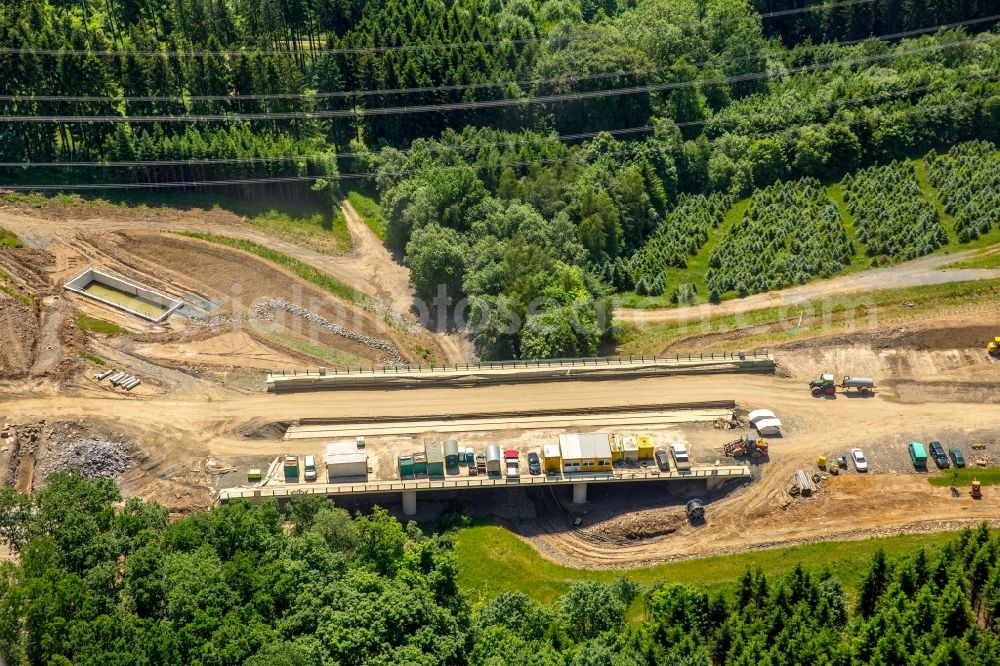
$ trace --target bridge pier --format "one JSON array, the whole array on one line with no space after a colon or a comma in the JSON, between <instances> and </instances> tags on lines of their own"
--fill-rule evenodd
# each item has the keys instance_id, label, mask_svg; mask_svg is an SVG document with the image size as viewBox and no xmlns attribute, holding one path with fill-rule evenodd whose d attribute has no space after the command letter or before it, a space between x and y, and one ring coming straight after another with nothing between
<instances>
[{"instance_id":1,"label":"bridge pier","mask_svg":"<svg viewBox=\"0 0 1000 666\"><path fill-rule=\"evenodd\" d=\"M587 483L582 482L572 484L573 490L573 504L582 505L587 503Z\"/></svg>"},{"instance_id":2,"label":"bridge pier","mask_svg":"<svg viewBox=\"0 0 1000 666\"><path fill-rule=\"evenodd\" d=\"M416 490L404 490L402 494L403 514L407 516L413 516L417 514Z\"/></svg>"},{"instance_id":3,"label":"bridge pier","mask_svg":"<svg viewBox=\"0 0 1000 666\"><path fill-rule=\"evenodd\" d=\"M706 478L706 489L709 493L719 489L723 484L724 478L717 475L717 470L713 470L712 475Z\"/></svg>"}]
</instances>

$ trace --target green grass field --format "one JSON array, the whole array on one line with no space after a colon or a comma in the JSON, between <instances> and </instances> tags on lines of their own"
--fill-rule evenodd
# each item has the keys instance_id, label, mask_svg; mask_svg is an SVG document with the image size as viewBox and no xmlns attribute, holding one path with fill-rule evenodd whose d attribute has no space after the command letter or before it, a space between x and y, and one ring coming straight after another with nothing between
<instances>
[{"instance_id":1,"label":"green grass field","mask_svg":"<svg viewBox=\"0 0 1000 666\"><path fill-rule=\"evenodd\" d=\"M167 191L117 192L108 191L95 196L59 193L48 197L35 193L27 194L13 193L2 196L7 203L27 204L35 209L55 205L94 210L107 206L123 209L131 209L155 215L170 209L187 210L225 210L241 217L244 223L275 237L299 243L317 251L329 254L342 254L351 250L352 242L345 220L339 208L332 208L320 197L305 193L297 197L277 196L241 198L218 193L178 192ZM0 247L5 245L3 230L0 230Z\"/></svg>"},{"instance_id":2,"label":"green grass field","mask_svg":"<svg viewBox=\"0 0 1000 666\"><path fill-rule=\"evenodd\" d=\"M342 254L351 250L353 244L345 219L339 209L335 209L330 215L319 212L302 213L297 216L272 209L256 216L245 218L245 224L259 229L270 235L292 241L326 254Z\"/></svg>"},{"instance_id":3,"label":"green grass field","mask_svg":"<svg viewBox=\"0 0 1000 666\"><path fill-rule=\"evenodd\" d=\"M1000 268L1000 248L986 252L981 252L970 258L947 265L946 268L963 269L991 269Z\"/></svg>"},{"instance_id":4,"label":"green grass field","mask_svg":"<svg viewBox=\"0 0 1000 666\"><path fill-rule=\"evenodd\" d=\"M30 307L34 305L34 300L30 295L22 293L15 287L15 283L13 277L3 271L0 271L0 292L5 293L19 302L26 307Z\"/></svg>"},{"instance_id":5,"label":"green grass field","mask_svg":"<svg viewBox=\"0 0 1000 666\"><path fill-rule=\"evenodd\" d=\"M301 278L333 294L352 302L360 303L365 300L364 295L345 284L309 265L288 255L272 249L247 240L207 233L197 232L174 232L180 235L190 237L227 246L252 253L264 259L280 265L286 267Z\"/></svg>"},{"instance_id":6,"label":"green grass field","mask_svg":"<svg viewBox=\"0 0 1000 666\"><path fill-rule=\"evenodd\" d=\"M962 469L951 468L929 477L928 480L931 485L939 487L960 486L970 486L973 479L978 479L983 486L1000 485L1000 467L984 468L972 467L960 468ZM966 465L972 463L975 457L975 451L966 457Z\"/></svg>"},{"instance_id":7,"label":"green grass field","mask_svg":"<svg viewBox=\"0 0 1000 666\"><path fill-rule=\"evenodd\" d=\"M934 548L954 537L954 532L896 536L852 541L834 541L669 562L653 566L628 569L581 569L564 566L544 558L528 544L507 530L493 525L462 528L455 537L455 550L458 562L460 586L468 593L474 603L480 603L506 591L519 591L543 603L552 603L574 583L594 580L608 582L623 574L644 585L660 582L687 584L706 589L727 589L734 585L747 567L759 568L769 576L779 576L790 572L799 563L815 570L827 569L839 578L848 592L854 592L860 583L870 557L880 548L890 555L911 553L919 547Z\"/></svg>"},{"instance_id":8,"label":"green grass field","mask_svg":"<svg viewBox=\"0 0 1000 666\"><path fill-rule=\"evenodd\" d=\"M93 333L108 335L118 335L127 332L123 328L111 322L92 317L81 312L75 312L74 317L76 324L81 330Z\"/></svg>"},{"instance_id":9,"label":"green grass field","mask_svg":"<svg viewBox=\"0 0 1000 666\"><path fill-rule=\"evenodd\" d=\"M617 349L618 354L658 354L669 344L694 336L709 333L722 333L769 325L777 330L740 335L719 345L705 347L706 351L749 349L787 341L797 337L820 333L834 333L845 328L852 321L857 328L867 325L870 314L881 326L896 320L909 320L924 314L940 314L977 303L1000 300L1000 279L968 281L885 290L843 296L830 303L828 314L817 310L817 306L797 306L766 308L739 314L712 317L705 322L699 320L689 323L665 322L645 325L641 329L630 325L622 328Z\"/></svg>"},{"instance_id":10,"label":"green grass field","mask_svg":"<svg viewBox=\"0 0 1000 666\"><path fill-rule=\"evenodd\" d=\"M266 335L267 339L279 346L286 347L309 356L325 361L337 366L359 366L369 364L367 360L359 356L324 345L292 340L280 335Z\"/></svg>"},{"instance_id":11,"label":"green grass field","mask_svg":"<svg viewBox=\"0 0 1000 666\"><path fill-rule=\"evenodd\" d=\"M386 240L388 223L382 214L379 204L369 197L355 191L348 192L348 199L353 207L369 227L383 242Z\"/></svg>"},{"instance_id":12,"label":"green grass field","mask_svg":"<svg viewBox=\"0 0 1000 666\"><path fill-rule=\"evenodd\" d=\"M6 229L0 228L0 247L7 248L19 248L23 246L16 234Z\"/></svg>"}]
</instances>

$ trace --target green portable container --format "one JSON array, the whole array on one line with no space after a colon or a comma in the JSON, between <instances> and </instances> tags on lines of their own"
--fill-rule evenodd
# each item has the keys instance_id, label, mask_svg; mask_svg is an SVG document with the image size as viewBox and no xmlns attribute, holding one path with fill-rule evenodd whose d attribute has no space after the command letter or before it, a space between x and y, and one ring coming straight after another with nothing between
<instances>
[{"instance_id":1,"label":"green portable container","mask_svg":"<svg viewBox=\"0 0 1000 666\"><path fill-rule=\"evenodd\" d=\"M421 453L415 453L412 455L413 473L415 475L427 475L427 460L425 454Z\"/></svg>"},{"instance_id":2,"label":"green portable container","mask_svg":"<svg viewBox=\"0 0 1000 666\"><path fill-rule=\"evenodd\" d=\"M444 455L445 463L448 468L457 468L460 462L457 440L449 439L444 442Z\"/></svg>"},{"instance_id":3,"label":"green portable container","mask_svg":"<svg viewBox=\"0 0 1000 666\"><path fill-rule=\"evenodd\" d=\"M414 473L414 465L412 456L408 455L401 455L398 459L399 472L401 478L412 477Z\"/></svg>"},{"instance_id":4,"label":"green portable container","mask_svg":"<svg viewBox=\"0 0 1000 666\"><path fill-rule=\"evenodd\" d=\"M444 452L442 442L435 440L431 440L425 443L425 452L428 476L444 476Z\"/></svg>"}]
</instances>

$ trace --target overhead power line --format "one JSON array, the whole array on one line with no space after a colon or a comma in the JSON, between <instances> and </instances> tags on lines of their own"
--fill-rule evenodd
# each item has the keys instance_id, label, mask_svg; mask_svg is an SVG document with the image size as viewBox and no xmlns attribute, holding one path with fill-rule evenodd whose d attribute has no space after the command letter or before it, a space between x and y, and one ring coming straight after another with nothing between
<instances>
[{"instance_id":1,"label":"overhead power line","mask_svg":"<svg viewBox=\"0 0 1000 666\"><path fill-rule=\"evenodd\" d=\"M179 94L171 95L46 95L14 94L0 95L0 101L29 102L163 103L208 102L228 102L232 103L279 100L347 99L380 96L477 90L514 86L521 88L544 85L573 83L629 76L643 76L671 71L675 64L640 70L622 70L574 76L518 80L497 80L485 82L345 91L314 91L299 93L192 95ZM834 46L851 46L871 39L888 40L919 34L912 31L818 44L806 48L817 50ZM684 63L694 67L721 67L740 62L750 61L761 57L755 54L747 56ZM925 32L940 30L940 25L919 30ZM979 22L987 19L972 19Z\"/></svg>"},{"instance_id":2,"label":"overhead power line","mask_svg":"<svg viewBox=\"0 0 1000 666\"><path fill-rule=\"evenodd\" d=\"M54 49L23 47L0 47L0 54L73 55L105 57L132 56L164 56L181 58L190 57L229 57L251 55L277 56L318 54L322 55L331 54L343 55L430 50L443 50L459 48L481 48L512 45L517 46L548 42L549 37L419 44L326 48L303 50L281 49L225 50L190 50L140 51L97 49ZM828 4L815 4L804 7L698 22L678 23L677 27L700 27L706 25L721 25L759 19L767 19L861 4L869 4L876 0L844 0ZM588 34L560 36L561 41L583 41L595 39L595 35Z\"/></svg>"},{"instance_id":3,"label":"overhead power line","mask_svg":"<svg viewBox=\"0 0 1000 666\"><path fill-rule=\"evenodd\" d=\"M421 170L409 170L347 173L321 175L213 180L197 180L133 183L98 183L30 185L0 185L0 191L44 191L118 189L151 189L190 188L296 182L314 182L319 179L328 178L342 180L371 178L377 176L406 176L418 174ZM525 166L583 161L583 156L577 153L564 157L500 163L487 165L491 167ZM973 99L954 103L917 107L898 112L898 114L907 116L920 114L935 110L949 110L974 104ZM906 92L931 89L936 86L932 84L913 88L906 91L891 91L877 95L832 104L836 107L868 101L878 98L890 98ZM781 128L771 131L739 135L749 138L757 138L784 134L808 127L813 127L817 123L805 123ZM638 127L590 133L594 136L603 133L615 134L652 132L654 127L642 126ZM961 80L955 83L968 83L1000 79L1000 72L989 75ZM708 120L675 123L677 127L684 127L704 125ZM472 165L462 164L451 166L439 166L444 170L472 168ZM474 147L486 147L500 144L487 142ZM458 148L450 146L441 146L447 149Z\"/></svg>"},{"instance_id":4,"label":"overhead power line","mask_svg":"<svg viewBox=\"0 0 1000 666\"><path fill-rule=\"evenodd\" d=\"M0 168L115 168L169 166L200 166L248 164L287 161L305 161L323 159L369 158L378 156L380 151L361 151L357 152L325 152L300 155L287 155L234 158L176 159L146 160L93 161L0 162ZM621 136L652 132L656 127L649 125L615 129L604 129L590 132L558 135L545 134L536 138L522 137L513 140L489 142L469 142L454 144L436 143L418 148L395 148L391 149L405 155L417 152L448 152L466 150L476 150L486 147L502 147L546 143L550 141L569 142L591 139L603 134ZM962 85L1000 79L1000 73L991 75L963 78L952 81L921 85L841 101L830 105L834 107L852 106L869 102L885 100L939 88L943 85ZM710 120L673 123L678 127L705 125Z\"/></svg>"},{"instance_id":5,"label":"overhead power line","mask_svg":"<svg viewBox=\"0 0 1000 666\"><path fill-rule=\"evenodd\" d=\"M745 74L682 82L676 82L519 98L409 106L300 112L237 113L219 114L190 114L182 116L74 116L64 115L0 116L0 122L22 123L27 122L76 123L97 122L119 123L218 122L246 120L308 120L343 117L380 116L503 107L601 98L653 92L659 92L715 83L728 83L759 80L770 76L770 72L752 72ZM785 74L799 74L902 57L919 53L955 47L973 41L984 41L978 37L904 51L867 56L855 59L805 65L787 70ZM948 26L936 26L909 33L936 31Z\"/></svg>"}]
</instances>

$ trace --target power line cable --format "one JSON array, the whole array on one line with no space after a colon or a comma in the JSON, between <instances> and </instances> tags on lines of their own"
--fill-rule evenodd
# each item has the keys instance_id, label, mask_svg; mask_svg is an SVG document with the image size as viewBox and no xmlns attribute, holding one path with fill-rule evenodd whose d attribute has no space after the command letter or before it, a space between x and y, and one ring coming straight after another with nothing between
<instances>
[{"instance_id":1,"label":"power line cable","mask_svg":"<svg viewBox=\"0 0 1000 666\"><path fill-rule=\"evenodd\" d=\"M142 160L76 162L72 161L38 162L0 162L0 168L43 168L79 167L116 168L162 166L207 166L212 165L264 163L282 161L306 161L316 159L338 159L368 157L377 157L380 151L363 151L359 152L327 152L298 155L286 155L266 157ZM594 138L602 134L621 136L654 131L655 126L643 125L634 127L615 129L605 129L588 132L554 136L549 134L534 138L527 137L506 141L484 142L467 142L459 144L449 144L437 143L419 148L392 148L402 154L425 152L448 152L466 150L477 150L487 147L503 147L515 145L546 143L550 141L569 142ZM1000 79L1000 74L962 78L952 81L938 82L889 91L868 96L848 99L829 105L837 107L860 104L872 101L879 101L930 90L946 85L959 85ZM713 119L673 123L678 127L705 125Z\"/></svg>"},{"instance_id":2,"label":"power line cable","mask_svg":"<svg viewBox=\"0 0 1000 666\"><path fill-rule=\"evenodd\" d=\"M209 57L229 57L246 55L282 56L289 55L332 54L343 55L432 50L505 46L517 46L549 42L549 37L530 38L441 43L430 43L360 47L344 47L328 49L295 50L287 49L223 50L189 50L149 51L70 49L54 49L23 47L0 47L0 55L20 55L24 54L47 55L75 55L105 57L130 56ZM752 20L773 18L874 2L876 0L843 0L828 4L818 3L804 7L735 17L674 24L680 27L701 27L707 25L721 25ZM560 36L560 40L581 41L596 39L595 35L588 34Z\"/></svg>"},{"instance_id":3,"label":"power line cable","mask_svg":"<svg viewBox=\"0 0 1000 666\"><path fill-rule=\"evenodd\" d=\"M729 83L764 79L770 76L770 72L752 72L745 74L698 81L677 82L520 98L410 106L301 112L205 114L190 114L183 116L60 116L56 115L0 116L0 122L22 123L28 122L75 123L97 122L120 123L197 122L229 122L241 120L312 120L328 118L365 116L385 116L416 113L441 112L482 108L498 108L520 105L582 100L679 89L713 83ZM974 40L967 39L899 52L866 56L858 59L809 64L786 70L785 74L798 74L896 58L923 52L950 48ZM909 32L909 35L952 27L953 23Z\"/></svg>"},{"instance_id":4,"label":"power line cable","mask_svg":"<svg viewBox=\"0 0 1000 666\"><path fill-rule=\"evenodd\" d=\"M509 86L527 87L552 84L561 84L628 76L642 76L670 71L676 64L640 70L623 70L557 78L479 82L475 83L404 87L391 89L370 89L347 91L315 91L311 92L232 95L148 95L144 96L112 95L97 96L93 95L30 95L16 94L0 95L0 101L27 102L104 102L108 103L229 102L280 100L304 100L364 97L477 90ZM855 45L871 39L890 40L917 34L914 30L892 34L817 44L807 48L818 50L823 48ZM715 60L711 59L684 64L696 67L712 66L717 67L758 59L758 54ZM925 32L940 30L941 26L919 29ZM972 19L973 22L990 19Z\"/></svg>"},{"instance_id":5,"label":"power line cable","mask_svg":"<svg viewBox=\"0 0 1000 666\"><path fill-rule=\"evenodd\" d=\"M40 191L118 189L154 189L189 188L295 182L314 182L319 179L328 178L341 180L370 178L378 176L407 176L421 173L423 169L409 170L347 173L322 175L232 179L203 181L197 180L186 181L133 183L103 183L27 185L0 185L0 191ZM507 162L485 165L479 168L491 167L528 166L536 164L551 164L577 161L585 163L584 156L577 153L560 158L537 159L528 161ZM911 108L897 113L905 116L921 114L933 110L947 110L974 105L976 100L966 100L953 103ZM796 130L816 126L814 122L805 124L793 125L770 131L739 135L748 138L755 138L785 134ZM451 166L439 166L435 168L444 170L476 168L472 165L463 164ZM982 77L975 77L966 82L1000 79L1000 72ZM679 127L703 125L707 120L675 123ZM620 131L640 132L653 131L654 127L643 126ZM847 101L858 103L872 97ZM883 95L890 97L899 93L890 92ZM922 87L929 90L933 85ZM480 144L485 147L491 144Z\"/></svg>"}]
</instances>

